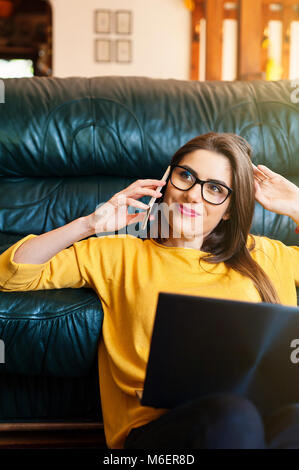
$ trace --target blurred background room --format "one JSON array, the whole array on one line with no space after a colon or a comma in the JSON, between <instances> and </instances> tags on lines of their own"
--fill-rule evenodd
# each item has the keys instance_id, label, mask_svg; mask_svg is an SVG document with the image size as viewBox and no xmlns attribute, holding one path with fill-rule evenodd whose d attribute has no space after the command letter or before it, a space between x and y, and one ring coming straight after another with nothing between
<instances>
[{"instance_id":1,"label":"blurred background room","mask_svg":"<svg viewBox=\"0 0 299 470\"><path fill-rule=\"evenodd\" d=\"M265 80L296 79L299 75L299 0L238 0L232 1L216 0L0 0L0 77L49 76L61 77L80 76L88 77L109 75L142 76L157 78L188 80L246 80L261 79Z\"/></svg>"}]
</instances>

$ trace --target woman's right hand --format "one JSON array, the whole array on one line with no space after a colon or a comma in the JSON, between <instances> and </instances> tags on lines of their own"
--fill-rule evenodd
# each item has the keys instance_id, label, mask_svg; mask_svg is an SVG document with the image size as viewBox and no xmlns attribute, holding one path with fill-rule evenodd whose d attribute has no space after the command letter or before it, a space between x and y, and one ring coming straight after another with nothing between
<instances>
[{"instance_id":1,"label":"woman's right hand","mask_svg":"<svg viewBox=\"0 0 299 470\"><path fill-rule=\"evenodd\" d=\"M134 182L123 190L117 193L109 200L105 203L98 205L96 211L85 217L87 225L92 233L113 232L117 231L130 224L142 221L149 206L137 200L144 196L149 196L159 198L161 195L160 190L166 183L166 181L154 179L142 179ZM145 210L136 214L128 214L128 206L132 206L141 209L145 209ZM150 216L150 220L153 220L154 216Z\"/></svg>"}]
</instances>

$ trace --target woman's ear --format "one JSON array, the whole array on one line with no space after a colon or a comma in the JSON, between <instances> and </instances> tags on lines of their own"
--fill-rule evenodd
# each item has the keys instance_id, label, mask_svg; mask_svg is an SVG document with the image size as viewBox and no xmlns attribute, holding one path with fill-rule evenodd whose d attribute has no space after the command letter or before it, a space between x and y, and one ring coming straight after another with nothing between
<instances>
[{"instance_id":1,"label":"woman's ear","mask_svg":"<svg viewBox=\"0 0 299 470\"><path fill-rule=\"evenodd\" d=\"M228 213L227 213L221 218L224 220L228 220L230 218L230 214Z\"/></svg>"}]
</instances>

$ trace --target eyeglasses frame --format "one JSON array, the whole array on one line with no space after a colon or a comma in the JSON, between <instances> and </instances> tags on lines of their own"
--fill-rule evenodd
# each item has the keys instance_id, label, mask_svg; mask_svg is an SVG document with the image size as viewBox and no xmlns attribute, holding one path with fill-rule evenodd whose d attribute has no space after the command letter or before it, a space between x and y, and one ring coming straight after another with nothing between
<instances>
[{"instance_id":1,"label":"eyeglasses frame","mask_svg":"<svg viewBox=\"0 0 299 470\"><path fill-rule=\"evenodd\" d=\"M177 189L183 191L188 191L196 185L194 184L200 184L201 186L201 195L205 202L209 204L216 205L220 205L224 203L233 191L234 190L225 185L216 181L212 180L200 180L190 169L180 165L171 165L171 170L169 175L169 179L172 185ZM226 188L228 191L228 193L224 200L220 203L213 203L209 201L206 200L203 195L203 187L204 183L213 183L221 186ZM177 167L182 168L191 173L194 178L195 178L195 182L187 189L183 189L176 187L173 183L171 179L173 170Z\"/></svg>"}]
</instances>

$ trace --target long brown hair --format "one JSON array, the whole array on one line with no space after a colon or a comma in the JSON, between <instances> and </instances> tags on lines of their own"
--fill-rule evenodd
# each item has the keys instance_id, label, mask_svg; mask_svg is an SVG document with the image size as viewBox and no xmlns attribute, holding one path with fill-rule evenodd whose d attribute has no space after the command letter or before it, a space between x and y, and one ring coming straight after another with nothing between
<instances>
[{"instance_id":1,"label":"long brown hair","mask_svg":"<svg viewBox=\"0 0 299 470\"><path fill-rule=\"evenodd\" d=\"M217 133L211 132L194 138L181 147L173 156L170 164L178 164L184 156L194 151L201 149L212 151L227 157L230 162L233 177L232 188L235 190L231 193L229 206L227 210L230 214L229 220L222 220L204 240L201 250L210 254L199 259L209 263L214 264L222 262L236 271L252 280L263 302L276 303L281 303L278 295L270 279L258 263L251 257L250 253L255 247L255 239L250 234L250 246L246 247L254 213L255 200L254 177L251 163L252 157L252 149L249 143L242 137L232 133ZM163 202L166 186L161 191L162 195L159 199L159 203Z\"/></svg>"}]
</instances>

